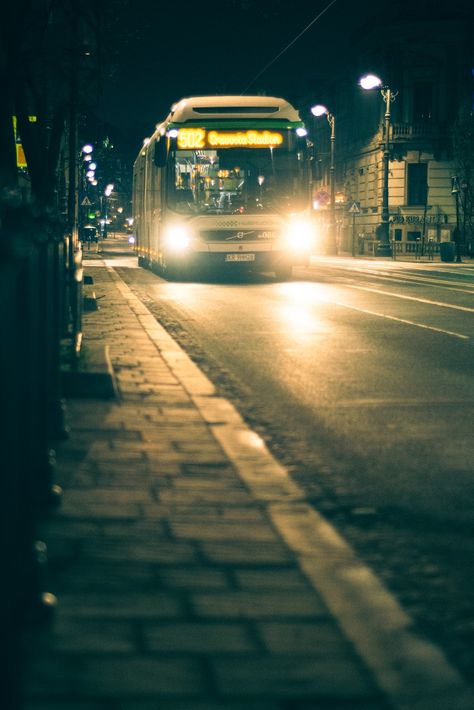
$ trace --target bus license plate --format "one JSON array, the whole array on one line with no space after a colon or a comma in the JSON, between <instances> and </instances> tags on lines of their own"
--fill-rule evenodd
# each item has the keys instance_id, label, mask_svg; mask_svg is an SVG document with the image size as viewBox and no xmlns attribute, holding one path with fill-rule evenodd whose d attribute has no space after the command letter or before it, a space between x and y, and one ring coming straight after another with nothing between
<instances>
[{"instance_id":1,"label":"bus license plate","mask_svg":"<svg viewBox=\"0 0 474 710\"><path fill-rule=\"evenodd\" d=\"M229 253L231 254L226 254L225 259L226 262L246 262L255 261L255 253Z\"/></svg>"}]
</instances>

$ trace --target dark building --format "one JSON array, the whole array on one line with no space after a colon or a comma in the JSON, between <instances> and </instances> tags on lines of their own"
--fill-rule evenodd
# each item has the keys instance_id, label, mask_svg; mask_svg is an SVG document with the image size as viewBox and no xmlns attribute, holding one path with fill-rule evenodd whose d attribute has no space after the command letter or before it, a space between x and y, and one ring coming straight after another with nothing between
<instances>
[{"instance_id":1,"label":"dark building","mask_svg":"<svg viewBox=\"0 0 474 710\"><path fill-rule=\"evenodd\" d=\"M413 251L420 242L434 244L451 240L457 223L468 245L472 237L470 229L469 201L464 194L453 192L453 176L459 175L459 157L453 149L453 132L463 130L456 126L459 116L472 117L473 103L473 11L463 2L455 8L433 9L433 3L407 10L407 3L395 3L386 15L359 29L351 44L352 61L337 68L321 89L320 94L306 100L306 111L310 114L311 102L322 102L335 117L335 173L337 241L339 249L350 251L355 230L357 249L370 249L379 237L384 184L383 155L385 140L387 102L379 89L364 91L358 84L359 78L370 72L379 76L391 92L389 128L388 198L389 204L389 238L399 252ZM323 230L328 218L330 183L329 136L327 122L310 117L320 171L314 189L316 207ZM348 208L355 203L359 211L353 220ZM460 190L472 189L460 175Z\"/></svg>"}]
</instances>

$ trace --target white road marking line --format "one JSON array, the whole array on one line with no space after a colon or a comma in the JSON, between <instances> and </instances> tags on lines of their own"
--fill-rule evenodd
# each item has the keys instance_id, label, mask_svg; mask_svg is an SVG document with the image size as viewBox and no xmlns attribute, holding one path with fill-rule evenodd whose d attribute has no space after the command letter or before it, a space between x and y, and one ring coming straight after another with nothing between
<instances>
[{"instance_id":1,"label":"white road marking line","mask_svg":"<svg viewBox=\"0 0 474 710\"><path fill-rule=\"evenodd\" d=\"M402 294L398 294L380 289L376 289L371 287L367 287L348 284L348 287L358 290L366 291L401 299L414 301L430 305L434 305L438 307L451 308L451 309L474 313L474 308L464 306L460 306L418 297L414 296L410 296Z\"/></svg>"},{"instance_id":2,"label":"white road marking line","mask_svg":"<svg viewBox=\"0 0 474 710\"><path fill-rule=\"evenodd\" d=\"M405 319L399 318L382 313L377 312L332 300L328 301L329 302L342 307L351 309L359 312L384 318L405 324L449 335L460 339L469 340L470 336L447 330L430 326Z\"/></svg>"}]
</instances>

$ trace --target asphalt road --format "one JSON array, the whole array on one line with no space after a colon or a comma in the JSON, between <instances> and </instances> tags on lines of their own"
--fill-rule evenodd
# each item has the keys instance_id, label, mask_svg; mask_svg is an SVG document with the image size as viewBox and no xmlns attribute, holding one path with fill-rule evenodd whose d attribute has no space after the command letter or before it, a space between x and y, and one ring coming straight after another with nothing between
<instances>
[{"instance_id":1,"label":"asphalt road","mask_svg":"<svg viewBox=\"0 0 474 710\"><path fill-rule=\"evenodd\" d=\"M135 260L115 260L111 263L222 391L266 439L276 456L286 464L313 504L335 524L364 559L373 566L427 635L443 646L452 662L472 681L474 677L474 536L473 416L474 264L414 263L337 258L317 258L309 270L298 270L294 280L282 284L268 278L186 283L168 282L135 266Z\"/></svg>"}]
</instances>

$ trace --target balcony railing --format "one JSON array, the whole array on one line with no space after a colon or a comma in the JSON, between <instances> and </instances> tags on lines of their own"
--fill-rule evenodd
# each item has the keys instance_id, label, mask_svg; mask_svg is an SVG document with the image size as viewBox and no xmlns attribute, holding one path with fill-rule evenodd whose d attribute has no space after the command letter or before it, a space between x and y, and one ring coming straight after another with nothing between
<instances>
[{"instance_id":1,"label":"balcony railing","mask_svg":"<svg viewBox=\"0 0 474 710\"><path fill-rule=\"evenodd\" d=\"M413 140L427 138L432 138L439 135L441 133L439 124L428 122L424 123L392 123L390 128L391 138L392 141L400 141ZM383 134L385 134L385 125L383 128Z\"/></svg>"}]
</instances>

